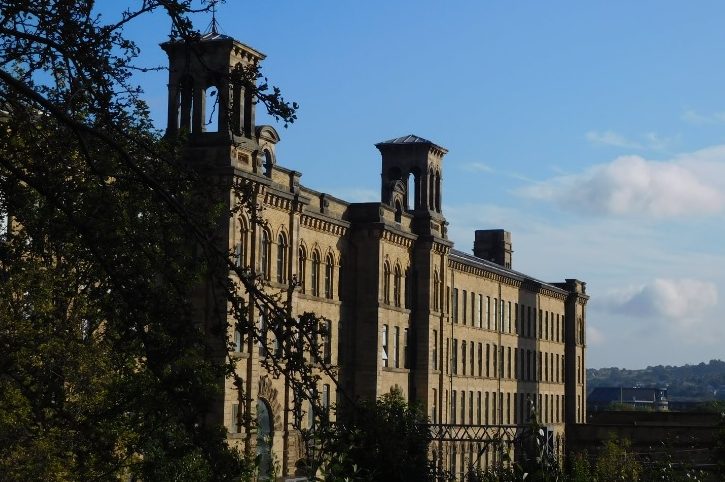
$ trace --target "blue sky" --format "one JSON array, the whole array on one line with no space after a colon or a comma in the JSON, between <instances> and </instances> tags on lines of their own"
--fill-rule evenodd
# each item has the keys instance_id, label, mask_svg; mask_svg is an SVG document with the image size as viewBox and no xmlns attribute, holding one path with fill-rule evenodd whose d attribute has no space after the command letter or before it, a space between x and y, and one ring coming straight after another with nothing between
<instances>
[{"instance_id":1,"label":"blue sky","mask_svg":"<svg viewBox=\"0 0 725 482\"><path fill-rule=\"evenodd\" d=\"M351 201L371 201L379 198L380 160L373 143L413 132L449 149L443 171L443 206L457 249L471 251L474 229L505 228L513 233L514 268L551 282L573 277L586 281L591 299L588 314L588 366L644 367L648 365L694 363L725 357L725 322L722 315L725 292L725 45L725 3L713 1L512 2L508 1L290 1L229 2L218 9L222 31L267 54L263 72L291 99L300 103L299 120L287 129L277 126L282 138L277 155L279 164L302 171L304 184ZM160 15L133 23L128 33L142 47L142 64L165 65L158 43L165 41L169 23ZM138 76L159 128L165 127L166 75L157 73ZM101 10L116 8L103 1ZM209 18L197 19L201 29Z\"/></svg>"}]
</instances>

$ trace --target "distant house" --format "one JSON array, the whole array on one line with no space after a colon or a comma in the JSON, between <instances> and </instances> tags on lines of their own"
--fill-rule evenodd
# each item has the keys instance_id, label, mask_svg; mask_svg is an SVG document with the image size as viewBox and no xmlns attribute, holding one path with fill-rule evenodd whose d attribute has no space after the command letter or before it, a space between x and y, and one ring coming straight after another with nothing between
<instances>
[{"instance_id":1,"label":"distant house","mask_svg":"<svg viewBox=\"0 0 725 482\"><path fill-rule=\"evenodd\" d=\"M628 405L635 409L642 409L656 411L668 411L667 388L639 387L597 387L587 396L587 409L590 411L603 411L608 409L612 403Z\"/></svg>"}]
</instances>

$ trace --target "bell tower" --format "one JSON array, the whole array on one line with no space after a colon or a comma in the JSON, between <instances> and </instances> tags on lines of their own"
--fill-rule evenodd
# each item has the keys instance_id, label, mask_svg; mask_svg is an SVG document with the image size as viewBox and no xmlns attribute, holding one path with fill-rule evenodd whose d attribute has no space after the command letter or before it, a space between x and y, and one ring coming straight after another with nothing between
<instances>
[{"instance_id":1,"label":"bell tower","mask_svg":"<svg viewBox=\"0 0 725 482\"><path fill-rule=\"evenodd\" d=\"M435 219L445 225L441 207L441 183L442 159L448 151L428 140L414 135L408 135L375 144L382 156L381 191L381 202L390 206L398 212L403 211L413 215L415 219ZM419 222L418 227L424 227L425 223Z\"/></svg>"},{"instance_id":2,"label":"bell tower","mask_svg":"<svg viewBox=\"0 0 725 482\"><path fill-rule=\"evenodd\" d=\"M236 151L246 151L247 159L257 148L253 89L258 65L266 57L262 53L212 28L211 32L204 35L197 41L172 40L161 44L169 59L168 108L168 120L166 133L169 137L184 133L189 136L189 149L202 148L208 151L218 150L217 154L229 153L229 147L233 145Z\"/></svg>"}]
</instances>

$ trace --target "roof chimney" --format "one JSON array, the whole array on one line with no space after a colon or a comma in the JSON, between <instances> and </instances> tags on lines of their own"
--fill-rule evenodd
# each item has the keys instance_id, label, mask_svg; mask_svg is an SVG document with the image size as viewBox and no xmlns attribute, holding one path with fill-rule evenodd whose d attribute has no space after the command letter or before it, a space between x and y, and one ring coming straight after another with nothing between
<instances>
[{"instance_id":1,"label":"roof chimney","mask_svg":"<svg viewBox=\"0 0 725 482\"><path fill-rule=\"evenodd\" d=\"M476 230L473 251L475 256L495 263L510 269L512 265L512 254L511 233L502 229L496 229L492 230Z\"/></svg>"}]
</instances>

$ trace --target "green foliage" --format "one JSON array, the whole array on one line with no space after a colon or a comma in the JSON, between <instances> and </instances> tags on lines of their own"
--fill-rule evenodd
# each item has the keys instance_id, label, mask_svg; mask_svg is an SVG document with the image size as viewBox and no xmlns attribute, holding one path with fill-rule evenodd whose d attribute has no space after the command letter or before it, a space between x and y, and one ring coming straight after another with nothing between
<instances>
[{"instance_id":1,"label":"green foliage","mask_svg":"<svg viewBox=\"0 0 725 482\"><path fill-rule=\"evenodd\" d=\"M94 14L92 0L4 0L0 20L0 208L0 219L11 216L12 229L0 236L0 477L4 480L94 480L135 479L159 481L241 480L252 476L253 461L226 445L224 428L207 421L225 380L235 368L223 349L209 341L226 333L226 325L201 327L193 310L192 296L202 280L214 280L226 313L227 294L235 301L236 313L244 312L227 281L229 254L213 243L218 221L230 215L228 207L215 202L205 179L184 161L182 144L161 138L152 126L139 88L130 83L139 49L124 35L124 28L139 16L157 10L167 12L178 36L193 44L198 37L190 20L195 8L189 0L148 0L123 13L118 23L106 23ZM273 90L257 97L278 116L293 122L294 110ZM250 327L243 315L237 323Z\"/></svg>"},{"instance_id":2,"label":"green foliage","mask_svg":"<svg viewBox=\"0 0 725 482\"><path fill-rule=\"evenodd\" d=\"M324 480L334 481L341 480L374 480L383 482L406 481L426 481L429 474L428 449L431 439L430 431L426 425L427 419L419 407L409 405L398 390L384 395L374 402L364 401L351 408L350 413L337 415L339 419L331 438L334 444L329 453L333 455L323 468Z\"/></svg>"},{"instance_id":3,"label":"green foliage","mask_svg":"<svg viewBox=\"0 0 725 482\"><path fill-rule=\"evenodd\" d=\"M587 381L588 389L605 386L648 386L667 387L669 399L692 400L711 400L714 396L714 390L725 388L725 361L719 360L711 360L707 363L700 363L696 365L672 366L652 366L639 370L632 370L616 368L587 369Z\"/></svg>"}]
</instances>

